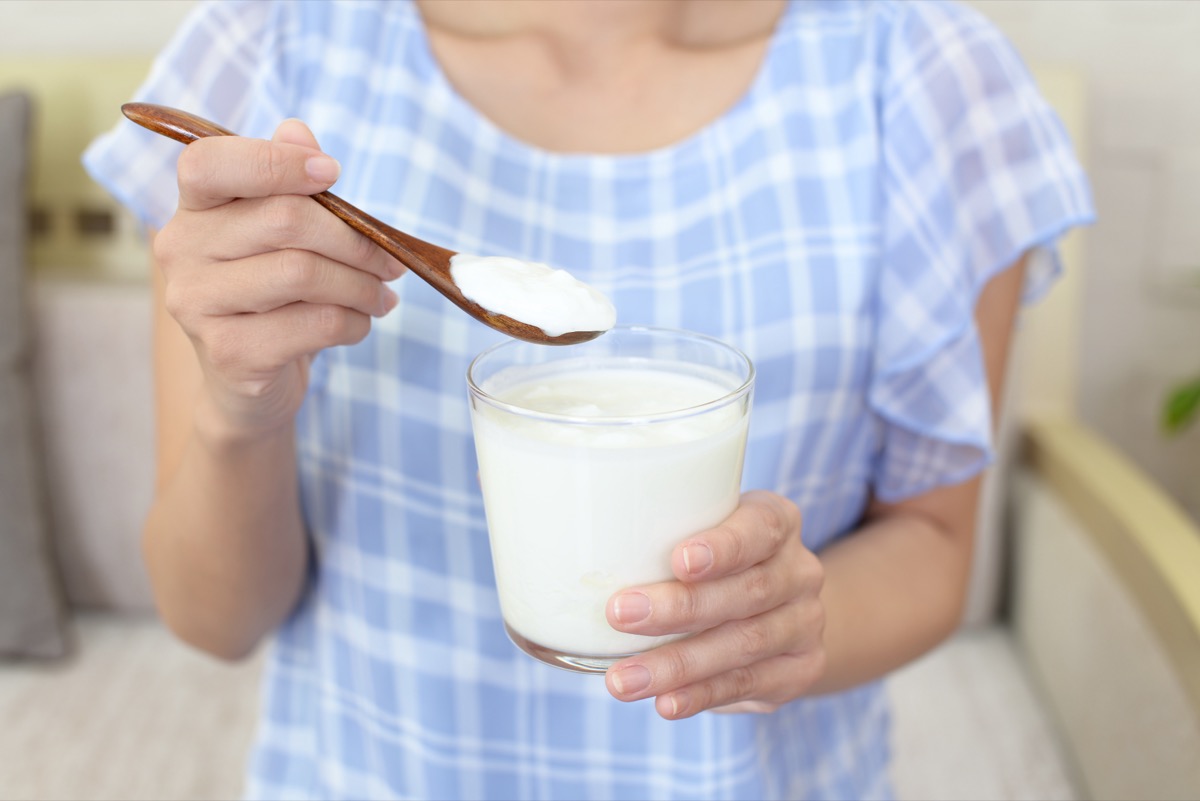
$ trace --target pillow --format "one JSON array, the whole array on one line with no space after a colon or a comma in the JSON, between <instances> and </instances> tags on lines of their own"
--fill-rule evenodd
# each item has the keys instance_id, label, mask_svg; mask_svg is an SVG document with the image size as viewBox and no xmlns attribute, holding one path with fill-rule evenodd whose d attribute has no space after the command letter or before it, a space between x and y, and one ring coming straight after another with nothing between
<instances>
[{"instance_id":1,"label":"pillow","mask_svg":"<svg viewBox=\"0 0 1200 801\"><path fill-rule=\"evenodd\" d=\"M0 94L0 304L0 656L53 657L65 653L64 608L49 536L49 531L31 381L29 320L24 261L25 194L31 103L23 93Z\"/></svg>"}]
</instances>

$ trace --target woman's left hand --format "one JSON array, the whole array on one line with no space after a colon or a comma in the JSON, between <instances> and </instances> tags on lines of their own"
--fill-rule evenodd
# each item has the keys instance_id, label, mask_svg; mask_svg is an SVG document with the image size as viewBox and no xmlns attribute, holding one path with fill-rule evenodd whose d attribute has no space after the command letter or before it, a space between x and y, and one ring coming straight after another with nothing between
<instances>
[{"instance_id":1,"label":"woman's left hand","mask_svg":"<svg viewBox=\"0 0 1200 801\"><path fill-rule=\"evenodd\" d=\"M671 555L676 580L623 590L609 599L607 621L617 630L646 635L695 634L618 662L607 671L606 685L614 697L625 702L656 696L656 710L664 719L684 719L707 709L724 712L769 712L805 693L825 672L824 609L820 596L824 573L818 558L801 543L801 515L794 503L774 493L758 491L743 494L739 507L724 522L681 543Z\"/></svg>"}]
</instances>

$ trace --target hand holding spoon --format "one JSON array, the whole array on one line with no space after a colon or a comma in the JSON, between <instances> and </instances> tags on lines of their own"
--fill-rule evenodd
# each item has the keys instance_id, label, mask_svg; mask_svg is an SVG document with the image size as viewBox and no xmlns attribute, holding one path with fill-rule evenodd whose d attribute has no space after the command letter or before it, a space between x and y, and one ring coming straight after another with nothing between
<instances>
[{"instance_id":1,"label":"hand holding spoon","mask_svg":"<svg viewBox=\"0 0 1200 801\"><path fill-rule=\"evenodd\" d=\"M558 345L576 344L597 338L604 330L571 331L552 336L538 326L488 309L466 296L451 274L451 259L458 254L395 229L329 192L322 192L311 197L351 227L368 238L468 314L488 326L514 338L537 344ZM185 144L210 136L231 136L236 134L214 123L184 111L164 106L144 103L126 103L121 110L127 118L147 129Z\"/></svg>"}]
</instances>

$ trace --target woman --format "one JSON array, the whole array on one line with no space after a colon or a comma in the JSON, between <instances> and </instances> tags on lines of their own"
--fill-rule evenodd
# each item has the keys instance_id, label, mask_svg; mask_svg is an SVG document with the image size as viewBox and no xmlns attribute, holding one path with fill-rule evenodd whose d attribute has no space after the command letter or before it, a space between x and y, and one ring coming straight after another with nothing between
<instances>
[{"instance_id":1,"label":"woman","mask_svg":"<svg viewBox=\"0 0 1200 801\"><path fill-rule=\"evenodd\" d=\"M239 659L276 631L248 787L251 797L577 798L887 798L887 713L877 679L935 645L956 627L969 569L976 503L1016 308L1054 275L1053 242L1091 214L1086 184L1061 128L1011 49L985 21L965 9L930 2L512 2L221 3L199 7L160 59L136 99L183 107L254 138L207 139L184 149L124 124L89 150L88 168L154 229L160 480L144 538L160 612L180 637L218 656ZM491 570L462 380L469 358L497 339L307 198L337 181L337 193L397 227L457 251L521 257L562 266L614 299L621 321L699 330L741 347L756 363L758 378L741 507L721 526L682 541L673 556L677 581L620 591L606 609L612 626L635 633L700 632L615 665L602 682L550 669L523 656L504 638Z\"/></svg>"}]
</instances>

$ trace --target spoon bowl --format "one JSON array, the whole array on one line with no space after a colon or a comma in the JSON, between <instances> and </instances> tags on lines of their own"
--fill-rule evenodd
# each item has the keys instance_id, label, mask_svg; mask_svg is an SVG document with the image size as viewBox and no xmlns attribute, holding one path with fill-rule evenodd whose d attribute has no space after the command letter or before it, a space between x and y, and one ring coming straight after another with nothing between
<instances>
[{"instance_id":1,"label":"spoon bowl","mask_svg":"<svg viewBox=\"0 0 1200 801\"><path fill-rule=\"evenodd\" d=\"M488 326L511 337L536 344L565 345L581 343L598 337L603 331L574 331L552 337L536 326L490 311L464 296L452 278L449 261L456 253L393 228L330 192L322 192L310 197L352 228L368 238L469 315ZM236 134L210 121L184 111L165 106L146 103L125 103L121 110L128 119L149 130L185 144L210 136L232 136Z\"/></svg>"}]
</instances>

